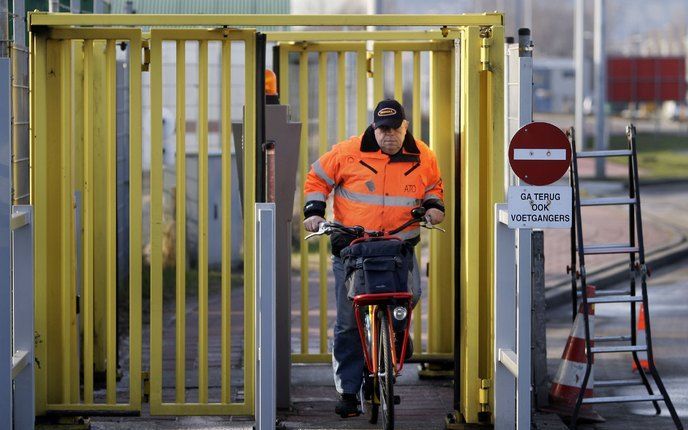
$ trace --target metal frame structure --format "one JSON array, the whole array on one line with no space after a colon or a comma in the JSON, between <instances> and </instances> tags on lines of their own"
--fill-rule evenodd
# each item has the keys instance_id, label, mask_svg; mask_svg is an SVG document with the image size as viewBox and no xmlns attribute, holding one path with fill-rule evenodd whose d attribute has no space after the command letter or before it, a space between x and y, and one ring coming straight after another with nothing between
<instances>
[{"instance_id":1,"label":"metal frame structure","mask_svg":"<svg viewBox=\"0 0 688 430\"><path fill-rule=\"evenodd\" d=\"M10 61L6 58L0 58L0 155L0 178L0 210L6 217L0 229L0 352L2 359L0 370L0 426L7 429L34 429L34 356L33 303L34 299L33 282L34 273L33 256L33 236L32 207L24 205L11 206L10 179L11 175L10 138L11 119L10 110Z\"/></svg>"},{"instance_id":2,"label":"metal frame structure","mask_svg":"<svg viewBox=\"0 0 688 430\"><path fill-rule=\"evenodd\" d=\"M509 229L506 205L498 203L495 207L495 287L500 292L494 296L495 328L494 351L494 411L495 429L530 429L531 415L531 229ZM532 121L532 57L529 33L522 36L518 43L506 45L505 102L505 149L508 145L511 137L523 126ZM504 187L511 185L520 185L520 180L508 171L508 164L505 159Z\"/></svg>"},{"instance_id":3,"label":"metal frame structure","mask_svg":"<svg viewBox=\"0 0 688 430\"><path fill-rule=\"evenodd\" d=\"M637 157L636 130L632 123L626 130L628 149L614 150L576 151L574 130L569 130L568 136L572 146L571 173L570 181L574 192L574 222L571 228L571 273L573 304L575 310L580 293L585 335L586 366L576 402L572 410L569 428L575 430L582 408L588 405L610 403L637 402L652 402L657 415L662 413L658 401L664 402L677 430L682 430L683 426L656 367L653 354L647 284L648 270L646 266ZM603 160L608 157L627 157L628 167L628 197L581 198L578 165L578 158L592 158ZM629 242L620 244L584 244L582 206L628 206ZM639 378L627 380L610 380L594 381L594 385L599 388L643 385L647 393L627 395L585 397L590 381L595 354L631 353ZM628 254L630 282L629 290L597 290L594 298L582 293L588 289L585 255L613 255ZM592 337L589 315L594 312L594 304L603 305L613 303L625 303L629 305L630 321L630 335ZM636 302L644 307L643 319L646 345L639 345L636 321ZM647 355L648 371L660 394L655 394L637 353L645 351ZM640 277L640 295L637 294L636 281ZM599 346L603 344L616 343L610 346Z\"/></svg>"},{"instance_id":4,"label":"metal frame structure","mask_svg":"<svg viewBox=\"0 0 688 430\"><path fill-rule=\"evenodd\" d=\"M276 349L275 345L276 317L276 214L275 203L255 203L255 212L256 227L255 234L255 259L256 263L255 282L257 291L256 304L257 325L256 366L257 370L256 387L256 430L270 430L275 427L276 417Z\"/></svg>"},{"instance_id":5,"label":"metal frame structure","mask_svg":"<svg viewBox=\"0 0 688 430\"><path fill-rule=\"evenodd\" d=\"M450 355L454 339L450 324L452 294L460 295L461 350L459 396L454 407L468 423L478 422L491 407L491 396L485 388L492 377L492 299L494 294L493 205L503 199L503 99L503 16L499 14L451 15L82 15L34 13L28 18L31 32L32 104L32 199L36 212L36 309L43 310L49 303L60 303L63 310L74 306L69 289L75 284L74 245L64 244L73 227L64 216L48 216L51 207L66 215L72 202L67 189L71 179L83 190L84 258L94 253L89 226L99 208L87 181L94 174L89 145L99 141L100 126L110 115L92 114L93 88L115 88L108 72L101 81L94 79L94 65L101 60L92 48L103 42L110 55L114 41L127 40L132 52L142 52L145 58L131 54L130 69L131 147L141 145L141 66L150 63L151 72L161 69L160 44L167 30L172 40L184 35L195 40L220 40L231 34L256 34L233 28L253 26L410 27L430 27L430 31L357 31L267 32L267 38L285 44L308 39L344 43L377 41L404 44L387 46L392 52L412 42L431 48L430 117L430 139L448 183L460 182L460 189L447 193L447 235L431 238L430 280L441 287L431 298L431 320L430 349ZM214 404L174 402L162 403L160 382L153 377L160 372L160 298L162 290L161 257L162 199L160 161L161 86L153 80L151 90L153 152L151 178L151 334L151 410L155 413L188 414L253 414L253 366L253 286L250 275L256 270L251 239L254 226L253 212L247 209L244 227L245 247L245 358L245 404ZM87 380L84 403L80 399L77 385L55 383L74 374L74 361L54 359L37 373L37 410L40 415L48 411L115 410L137 412L141 402L141 323L141 303L132 299L130 310L131 349L130 366L131 383L129 403L91 403L92 381ZM36 324L42 343L38 344L37 357L47 357L48 346L57 343L63 330L76 330L64 311L50 317L37 310ZM130 297L141 296L141 226L133 223L130 233ZM247 78L244 141L247 148L255 143L256 81ZM131 158L130 220L141 218L141 161L139 153ZM256 170L255 151L244 152L244 208L252 208L257 192L252 185ZM83 90L72 88L77 97L65 97L72 82L64 77L71 63L86 78ZM246 36L245 76L255 76L254 37ZM82 304L94 299L90 276L83 276ZM78 163L68 164L67 145L71 139L77 140ZM71 110L70 100L76 101L74 131L61 126ZM59 354L76 359L74 336ZM62 157L50 157L49 148L61 148ZM160 29L158 27L206 27L192 30ZM85 61L77 62L74 49L82 49ZM445 268L460 263L459 274ZM94 269L85 263L82 276ZM90 324L91 314L86 312L83 323ZM113 230L108 222L107 237L112 238ZM142 33L141 27L152 27L151 33ZM112 368L107 368L108 381L112 381ZM455 240L454 231L466 232ZM113 164L106 152L106 166ZM85 338L91 352L90 335ZM205 379L199 376L202 392ZM109 95L105 106L112 107ZM402 86L395 84L395 95Z\"/></svg>"}]
</instances>

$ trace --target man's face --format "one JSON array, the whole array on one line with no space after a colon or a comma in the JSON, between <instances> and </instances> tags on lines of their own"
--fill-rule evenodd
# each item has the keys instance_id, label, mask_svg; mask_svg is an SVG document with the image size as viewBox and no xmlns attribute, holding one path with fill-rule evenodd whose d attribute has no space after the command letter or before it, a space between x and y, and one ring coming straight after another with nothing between
<instances>
[{"instance_id":1,"label":"man's face","mask_svg":"<svg viewBox=\"0 0 688 430\"><path fill-rule=\"evenodd\" d=\"M390 155L394 155L401 149L408 126L408 121L404 120L400 126L401 127L395 128L385 127L381 126L374 129L375 138L383 153Z\"/></svg>"}]
</instances>

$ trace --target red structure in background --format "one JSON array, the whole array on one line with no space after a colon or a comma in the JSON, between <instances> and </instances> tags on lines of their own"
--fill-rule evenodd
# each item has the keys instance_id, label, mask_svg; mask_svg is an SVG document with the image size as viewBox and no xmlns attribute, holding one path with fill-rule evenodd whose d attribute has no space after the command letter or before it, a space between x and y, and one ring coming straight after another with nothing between
<instances>
[{"instance_id":1,"label":"red structure in background","mask_svg":"<svg viewBox=\"0 0 688 430\"><path fill-rule=\"evenodd\" d=\"M686 79L686 66L685 57L609 57L607 65L607 96L609 102L650 102L673 101L685 101L687 88Z\"/></svg>"}]
</instances>

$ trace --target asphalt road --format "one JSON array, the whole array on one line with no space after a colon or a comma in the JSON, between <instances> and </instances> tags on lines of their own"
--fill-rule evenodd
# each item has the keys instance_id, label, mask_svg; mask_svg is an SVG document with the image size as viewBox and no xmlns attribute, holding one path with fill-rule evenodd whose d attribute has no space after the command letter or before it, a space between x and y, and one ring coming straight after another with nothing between
<instances>
[{"instance_id":1,"label":"asphalt road","mask_svg":"<svg viewBox=\"0 0 688 430\"><path fill-rule=\"evenodd\" d=\"M654 352L656 365L677 411L684 424L688 424L688 259L653 273L648 284ZM582 429L596 429L603 430L622 429L626 430L641 429L651 429L655 430L675 428L666 408L661 402L662 411L661 416L654 415L654 410L649 402L602 405L596 406L596 410L607 420L606 424L578 425ZM571 325L570 305L564 305L548 310L548 365L550 376L556 372ZM629 304L597 304L595 311L595 336L607 336L629 334ZM597 380L616 379L630 379L636 376L631 370L631 353L596 354L594 374ZM640 394L645 390L641 387L631 387L595 389L595 396ZM620 289L628 285L620 284L609 289Z\"/></svg>"}]
</instances>

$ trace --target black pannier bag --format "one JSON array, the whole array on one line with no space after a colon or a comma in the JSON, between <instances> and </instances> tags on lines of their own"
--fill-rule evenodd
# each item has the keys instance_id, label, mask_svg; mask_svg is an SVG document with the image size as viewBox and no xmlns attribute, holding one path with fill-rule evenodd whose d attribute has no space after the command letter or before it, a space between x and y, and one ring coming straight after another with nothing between
<instances>
[{"instance_id":1,"label":"black pannier bag","mask_svg":"<svg viewBox=\"0 0 688 430\"><path fill-rule=\"evenodd\" d=\"M403 241L371 238L348 246L341 251L341 255L346 271L346 278L345 283L349 299L353 299L356 295L365 294L408 292L408 278L412 265L413 251L411 246Z\"/></svg>"}]
</instances>

